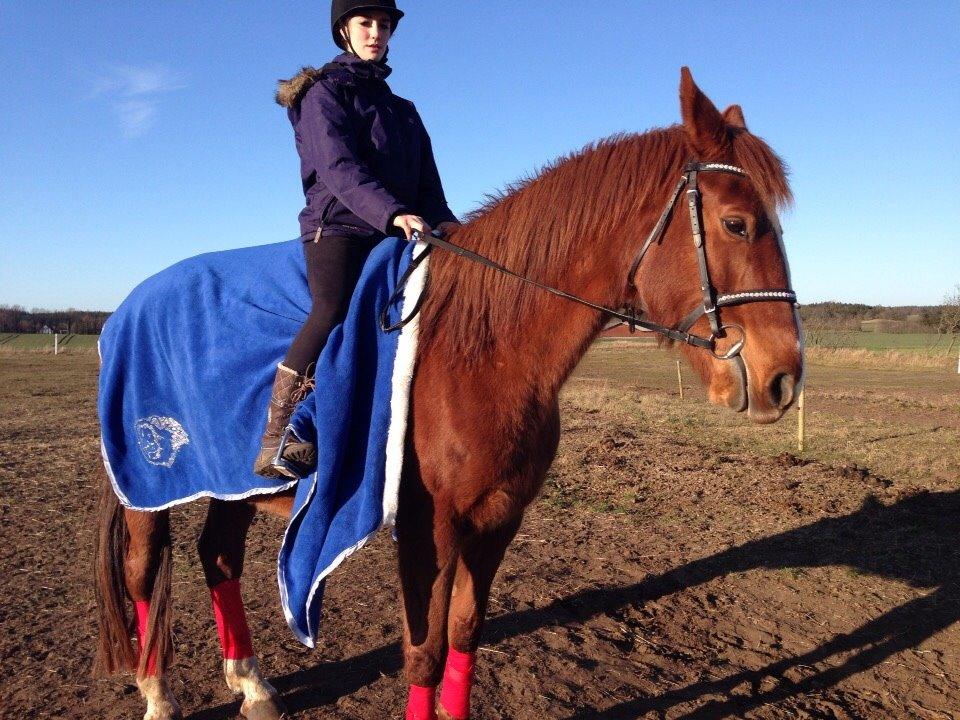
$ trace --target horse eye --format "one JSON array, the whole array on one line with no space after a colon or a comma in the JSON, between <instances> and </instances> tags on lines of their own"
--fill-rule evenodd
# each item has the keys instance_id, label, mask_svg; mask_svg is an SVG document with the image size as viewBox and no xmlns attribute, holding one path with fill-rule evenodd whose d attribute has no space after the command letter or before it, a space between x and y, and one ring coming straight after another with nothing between
<instances>
[{"instance_id":1,"label":"horse eye","mask_svg":"<svg viewBox=\"0 0 960 720\"><path fill-rule=\"evenodd\" d=\"M739 218L725 218L723 221L723 225L728 232L739 237L745 238L747 235L747 227L745 221Z\"/></svg>"}]
</instances>

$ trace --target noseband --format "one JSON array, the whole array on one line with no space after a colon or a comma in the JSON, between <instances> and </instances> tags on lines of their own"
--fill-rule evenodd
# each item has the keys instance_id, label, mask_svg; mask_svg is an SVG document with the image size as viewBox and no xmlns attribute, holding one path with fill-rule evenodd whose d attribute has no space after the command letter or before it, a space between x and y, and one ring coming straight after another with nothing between
<instances>
[{"instance_id":1,"label":"noseband","mask_svg":"<svg viewBox=\"0 0 960 720\"><path fill-rule=\"evenodd\" d=\"M388 320L387 311L400 296L410 276L434 246L442 248L563 298L602 312L627 324L632 332L638 327L660 334L670 339L705 349L719 359L726 360L736 358L745 346L746 336L743 327L737 324L720 324L719 308L758 302L788 302L796 305L796 293L790 289L756 289L718 295L710 279L701 220L702 206L698 184L698 174L704 172L720 172L747 177L743 170L735 166L718 163L688 163L657 223L631 264L627 278L628 286L637 291L633 278L650 246L662 238L675 205L685 187L693 240L697 254L702 294L702 304L689 313L675 329L647 320L632 312L624 312L600 305L518 274L484 256L449 242L434 234L426 236L414 232L414 239L427 243L429 247L412 261L381 313L380 322L382 329L387 332L398 329L410 322L420 310L422 294L409 316L391 325ZM726 337L726 330L736 330L740 336L732 346L721 354L716 353L716 339ZM703 314L707 316L712 331L709 337L694 335L688 331Z\"/></svg>"}]
</instances>

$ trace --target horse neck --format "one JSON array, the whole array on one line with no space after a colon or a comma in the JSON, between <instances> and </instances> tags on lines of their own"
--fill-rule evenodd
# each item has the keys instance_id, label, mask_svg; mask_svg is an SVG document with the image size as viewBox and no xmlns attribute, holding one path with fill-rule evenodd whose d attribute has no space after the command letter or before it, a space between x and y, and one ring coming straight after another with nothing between
<instances>
[{"instance_id":1,"label":"horse neck","mask_svg":"<svg viewBox=\"0 0 960 720\"><path fill-rule=\"evenodd\" d=\"M511 364L514 376L524 380L520 384L530 396L548 400L555 398L561 387L602 330L603 320L597 311L542 291L542 296L524 313L518 314L513 331L494 347L490 355L501 368ZM570 293L580 295L581 289L575 287Z\"/></svg>"},{"instance_id":2,"label":"horse neck","mask_svg":"<svg viewBox=\"0 0 960 720\"><path fill-rule=\"evenodd\" d=\"M502 401L504 394L515 392L525 402L534 398L547 402L555 398L560 388L602 329L603 319L598 311L552 294L542 289L529 287L521 302L496 308L510 307L511 322L498 322L489 331L491 341L475 352L463 354L450 347L442 350L457 377L475 376L477 368L495 368L499 380L496 387ZM624 263L610 254L587 251L569 253L568 261L550 270L547 282L560 289L598 304L615 304L622 295L626 281L625 274L618 266ZM429 305L425 310L429 323L437 323L430 336L437 338L462 329L455 326L465 324L470 327L485 326L491 318L469 314L469 310L431 312ZM440 256L436 251L431 262L467 263L472 261L450 256ZM496 278L506 283L522 283L514 278ZM441 293L442 289L432 285L430 294Z\"/></svg>"},{"instance_id":3,"label":"horse neck","mask_svg":"<svg viewBox=\"0 0 960 720\"><path fill-rule=\"evenodd\" d=\"M483 254L526 276L603 306L616 307L625 302L628 268L648 228L652 228L684 157L676 130L666 130L603 145L567 160L499 201L454 234L453 241ZM499 374L521 382L504 382L502 387L522 388L522 394L553 398L603 327L602 313L475 265L468 260L437 251L423 319L425 353L433 344L453 372L465 377L480 367L496 367Z\"/></svg>"}]
</instances>

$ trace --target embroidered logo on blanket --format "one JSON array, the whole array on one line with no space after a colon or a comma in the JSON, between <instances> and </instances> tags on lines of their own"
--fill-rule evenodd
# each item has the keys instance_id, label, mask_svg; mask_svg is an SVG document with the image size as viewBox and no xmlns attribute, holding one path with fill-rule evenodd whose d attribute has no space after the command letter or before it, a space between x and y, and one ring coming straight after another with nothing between
<instances>
[{"instance_id":1,"label":"embroidered logo on blanket","mask_svg":"<svg viewBox=\"0 0 960 720\"><path fill-rule=\"evenodd\" d=\"M171 467L175 461L180 448L189 443L189 437L180 423L171 417L150 416L139 420L135 424L137 443L145 459L151 464L164 467Z\"/></svg>"}]
</instances>

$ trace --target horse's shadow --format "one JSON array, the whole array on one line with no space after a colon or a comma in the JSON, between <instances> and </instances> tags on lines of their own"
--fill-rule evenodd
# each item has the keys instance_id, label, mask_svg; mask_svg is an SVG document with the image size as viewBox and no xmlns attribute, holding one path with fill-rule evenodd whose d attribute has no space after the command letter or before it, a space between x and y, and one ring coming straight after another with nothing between
<instances>
[{"instance_id":1,"label":"horse's shadow","mask_svg":"<svg viewBox=\"0 0 960 720\"><path fill-rule=\"evenodd\" d=\"M831 686L852 675L875 666L897 652L915 646L960 618L960 491L918 494L888 506L870 497L858 511L845 516L823 519L802 527L741 545L629 586L593 588L561 598L544 607L504 614L488 620L484 640L493 643L545 627L579 622L629 606L635 606L729 574L761 568L771 569L846 565L857 571L894 579L934 591L895 608L847 634L838 635L803 655L783 658L758 670L740 672L718 680L702 681L655 696L640 697L603 710L585 707L571 714L571 720L633 718L708 696L723 695L724 701L712 700L684 716L688 718L719 718L743 714L756 707ZM287 674L273 679L291 710L305 710L330 703L402 668L399 644L393 643L354 657ZM216 720L230 716L233 703L192 714L191 720ZM731 690L747 682L754 693L732 697ZM803 679L795 682L784 677L787 670L803 668ZM760 691L761 681L770 677L776 681L772 689Z\"/></svg>"}]
</instances>

